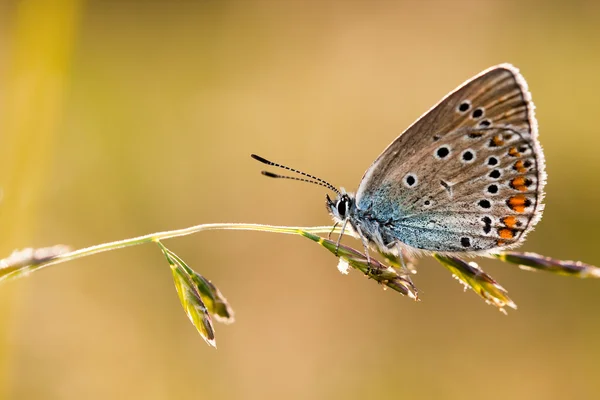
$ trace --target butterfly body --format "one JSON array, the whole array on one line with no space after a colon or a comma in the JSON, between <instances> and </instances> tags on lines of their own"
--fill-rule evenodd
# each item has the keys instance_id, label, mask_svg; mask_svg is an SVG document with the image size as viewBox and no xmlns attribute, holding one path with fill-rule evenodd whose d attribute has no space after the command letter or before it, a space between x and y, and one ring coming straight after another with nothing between
<instances>
[{"instance_id":1,"label":"butterfly body","mask_svg":"<svg viewBox=\"0 0 600 400\"><path fill-rule=\"evenodd\" d=\"M399 246L416 251L443 253L488 253L519 245L541 217L543 208L543 189L545 182L544 158L537 136L537 123L526 83L516 68L506 63L487 70L463 84L425 114L388 146L365 173L356 194L340 193L334 202L328 198L327 206L336 222L349 223L366 244L373 244L382 252L389 253Z\"/></svg>"}]
</instances>

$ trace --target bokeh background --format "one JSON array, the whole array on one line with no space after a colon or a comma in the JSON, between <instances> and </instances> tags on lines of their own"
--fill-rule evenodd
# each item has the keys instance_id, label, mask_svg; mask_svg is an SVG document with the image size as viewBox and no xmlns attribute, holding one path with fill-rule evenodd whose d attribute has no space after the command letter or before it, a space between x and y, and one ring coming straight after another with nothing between
<instances>
[{"instance_id":1,"label":"bokeh background","mask_svg":"<svg viewBox=\"0 0 600 400\"><path fill-rule=\"evenodd\" d=\"M63 0L51 1L0 2L0 256L6 256L15 248L66 243L76 248L151 232L210 222L248 222L309 226L329 224L322 188L260 177L261 166L248 156L254 152L318 175L354 191L365 169L392 139L446 93L471 76L492 65L508 61L519 67L529 83L537 109L549 176L545 217L522 249L599 265L600 133L598 122L600 83L600 5L597 1L254 1L139 2ZM236 324L216 326L218 350L207 347L181 310L166 262L153 245L121 250L54 267L0 287L0 398L15 399L217 399L507 399L594 399L600 392L600 283L529 272L488 259L479 263L508 290L520 308L506 317L463 288L433 259L422 259L415 279L423 300L417 304L358 275L340 276L334 256L305 239L263 233L209 232L165 242L174 251L219 286L236 310Z\"/></svg>"}]
</instances>

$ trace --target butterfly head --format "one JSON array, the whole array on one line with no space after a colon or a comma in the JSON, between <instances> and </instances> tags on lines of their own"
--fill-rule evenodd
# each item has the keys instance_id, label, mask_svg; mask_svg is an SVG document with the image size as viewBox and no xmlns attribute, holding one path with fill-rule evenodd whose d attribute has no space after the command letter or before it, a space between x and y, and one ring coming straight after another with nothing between
<instances>
[{"instance_id":1,"label":"butterfly head","mask_svg":"<svg viewBox=\"0 0 600 400\"><path fill-rule=\"evenodd\" d=\"M333 201L327 194L326 199L326 206L329 212L332 216L336 222L342 222L348 219L352 213L352 212L355 207L354 195L349 194L342 190L341 192Z\"/></svg>"}]
</instances>

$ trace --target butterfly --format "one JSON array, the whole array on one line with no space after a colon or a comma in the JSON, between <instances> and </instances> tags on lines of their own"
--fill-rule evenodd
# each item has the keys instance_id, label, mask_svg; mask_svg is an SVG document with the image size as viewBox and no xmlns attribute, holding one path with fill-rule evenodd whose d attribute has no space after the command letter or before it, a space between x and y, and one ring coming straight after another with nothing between
<instances>
[{"instance_id":1,"label":"butterfly","mask_svg":"<svg viewBox=\"0 0 600 400\"><path fill-rule=\"evenodd\" d=\"M326 207L336 223L342 225L342 233L348 225L361 239L366 249L374 247L383 254L403 254L434 253L452 255L479 255L497 252L520 245L542 216L546 176L543 151L538 140L538 129L530 94L525 80L516 67L509 64L500 64L484 71L459 86L418 119L386 148L366 171L355 194L338 189L320 178L252 155L258 161L303 175L305 178L285 176L263 171L266 176L311 182L331 189L337 196L333 200L327 195Z\"/></svg>"}]
</instances>

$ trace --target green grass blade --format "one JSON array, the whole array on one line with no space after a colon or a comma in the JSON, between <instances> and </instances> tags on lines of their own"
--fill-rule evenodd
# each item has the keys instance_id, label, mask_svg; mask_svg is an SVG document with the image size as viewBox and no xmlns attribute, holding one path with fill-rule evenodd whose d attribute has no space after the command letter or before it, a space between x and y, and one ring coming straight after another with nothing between
<instances>
[{"instance_id":1,"label":"green grass blade","mask_svg":"<svg viewBox=\"0 0 600 400\"><path fill-rule=\"evenodd\" d=\"M234 312L226 299L217 287L212 282L196 272L192 269L178 256L170 250L165 248L171 258L173 258L185 271L192 281L208 311L218 322L226 323L229 324L234 322Z\"/></svg>"},{"instance_id":2,"label":"green grass blade","mask_svg":"<svg viewBox=\"0 0 600 400\"><path fill-rule=\"evenodd\" d=\"M532 270L539 270L553 273L565 276L570 276L582 278L600 278L600 268L577 261L569 261L559 260L529 252L519 252L508 251L492 255L503 261L521 266L523 269Z\"/></svg>"},{"instance_id":3,"label":"green grass blade","mask_svg":"<svg viewBox=\"0 0 600 400\"><path fill-rule=\"evenodd\" d=\"M190 320L204 340L211 346L216 347L215 335L211 317L209 312L195 283L187 271L190 268L178 257L174 257L172 252L158 242L161 249L171 268L175 287L182 305Z\"/></svg>"},{"instance_id":4,"label":"green grass blade","mask_svg":"<svg viewBox=\"0 0 600 400\"><path fill-rule=\"evenodd\" d=\"M501 311L506 314L504 307L508 306L514 309L517 308L516 304L509 298L505 289L496 282L493 278L478 267L474 262L468 263L458 258L449 256L445 256L438 254L434 254L434 258L452 272L455 277L467 287L470 288L481 297L489 304L496 306Z\"/></svg>"}]
</instances>

